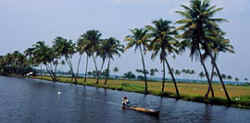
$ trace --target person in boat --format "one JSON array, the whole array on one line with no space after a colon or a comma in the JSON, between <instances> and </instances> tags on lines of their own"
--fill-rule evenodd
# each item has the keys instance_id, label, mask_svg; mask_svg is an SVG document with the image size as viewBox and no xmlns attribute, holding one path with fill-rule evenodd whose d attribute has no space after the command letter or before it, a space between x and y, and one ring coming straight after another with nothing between
<instances>
[{"instance_id":1,"label":"person in boat","mask_svg":"<svg viewBox=\"0 0 250 123\"><path fill-rule=\"evenodd\" d=\"M122 99L122 104L123 108L128 107L129 102L127 97L125 95Z\"/></svg>"}]
</instances>

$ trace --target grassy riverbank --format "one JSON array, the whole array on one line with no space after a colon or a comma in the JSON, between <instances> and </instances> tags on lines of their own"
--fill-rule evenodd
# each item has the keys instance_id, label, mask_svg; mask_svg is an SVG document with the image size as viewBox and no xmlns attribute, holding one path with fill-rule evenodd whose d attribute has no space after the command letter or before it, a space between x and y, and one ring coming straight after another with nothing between
<instances>
[{"instance_id":1,"label":"grassy riverbank","mask_svg":"<svg viewBox=\"0 0 250 123\"><path fill-rule=\"evenodd\" d=\"M200 102L219 105L225 105L229 106L227 101L224 95L224 92L220 84L213 84L214 89L216 98L214 98L204 99L204 95L208 87L208 85L206 84L192 83L178 83L179 91L180 89L181 99L191 101ZM103 88L107 88L115 90L119 90L132 92L143 93L144 91L144 82L142 81L120 80L109 80L107 85L104 85L104 81L102 80L101 79L99 85L95 84L95 79L87 79L87 83L83 83L83 79L78 79L78 83L76 84L92 86ZM227 88L229 93L232 98L233 102L230 106L234 107L250 109L250 86L239 86L227 85ZM150 94L160 96L161 94L161 83L159 82L155 82L151 81L147 84L149 84L149 92ZM165 93L162 95L165 97L169 97L174 98L176 97L175 90L173 83L166 83ZM72 83L74 82L70 79L72 78L64 77L59 77L58 80L60 82L68 83ZM51 81L51 78L47 76L36 76L35 79L40 79L47 80Z\"/></svg>"}]
</instances>

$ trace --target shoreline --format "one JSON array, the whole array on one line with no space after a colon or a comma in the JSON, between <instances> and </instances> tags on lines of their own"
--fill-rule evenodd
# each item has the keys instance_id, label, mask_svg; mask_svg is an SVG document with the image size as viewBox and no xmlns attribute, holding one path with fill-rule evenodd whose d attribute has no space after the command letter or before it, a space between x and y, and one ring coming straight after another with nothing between
<instances>
[{"instance_id":1,"label":"shoreline","mask_svg":"<svg viewBox=\"0 0 250 123\"><path fill-rule=\"evenodd\" d=\"M208 104L213 105L218 105L222 106L238 108L245 109L250 109L250 101L238 101L232 100L231 104L229 104L227 100L220 97L217 97L213 98L209 97L208 99L205 99L204 96L196 96L181 94L181 95L178 99L175 94L170 92L164 92L164 94L162 94L152 91L149 90L149 93L146 95L151 95L164 97L167 98L174 98L177 100L182 100L196 102ZM94 82L90 82L88 81L87 83L81 82L78 81L82 79L80 78L78 78L77 86L78 85L89 86L94 87L108 89L121 91L132 92L137 93L144 94L144 91L136 89L131 89L124 87L123 88L123 84L127 84L129 83L125 82L118 87L117 86L115 87L110 86L110 84L105 85L101 84L102 79L100 79L100 83L98 85ZM74 84L76 83L72 82L70 77L58 77L58 81L55 82L63 83ZM32 77L32 79L46 80L52 82L53 84L53 82L49 77L45 76L41 77L41 76L37 77ZM133 82L136 84L138 84L138 82L132 81ZM121 80L112 80L115 81L123 81ZM92 80L88 78L87 80ZM109 81L111 81L110 79ZM68 79L70 80L67 80Z\"/></svg>"}]
</instances>

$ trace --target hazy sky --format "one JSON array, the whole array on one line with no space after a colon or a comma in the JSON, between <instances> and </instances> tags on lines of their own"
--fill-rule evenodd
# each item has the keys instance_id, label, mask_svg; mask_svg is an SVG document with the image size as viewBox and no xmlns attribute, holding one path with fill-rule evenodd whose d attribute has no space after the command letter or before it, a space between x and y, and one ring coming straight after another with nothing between
<instances>
[{"instance_id":1,"label":"hazy sky","mask_svg":"<svg viewBox=\"0 0 250 123\"><path fill-rule=\"evenodd\" d=\"M79 37L80 34L90 29L97 29L101 31L104 37L112 36L117 38L123 40L125 36L129 34L129 29L136 27L142 27L149 24L156 19L162 18L175 21L181 17L174 12L180 9L180 4L187 4L189 0L0 0L0 34L1 36L0 55L17 50L21 51L32 46L37 41L42 40L49 44L57 36L61 36L75 40ZM228 19L229 23L222 24L224 31L227 32L227 37L231 39L232 43L235 48L236 54L221 54L218 60L218 64L222 72L236 76L242 79L246 77L250 78L250 55L249 48L250 44L249 40L250 30L250 0L212 0L219 7L224 7L224 10L219 13L218 16ZM111 64L113 66L119 66L121 74L122 73L142 67L139 54L131 50ZM193 63L188 56L188 52L170 61L171 65L176 68L193 68L198 72L200 72L202 68L198 61ZM151 68L158 67L160 70L161 66L158 58L153 61L148 57L145 64ZM74 60L75 62L77 57L76 56Z\"/></svg>"}]
</instances>

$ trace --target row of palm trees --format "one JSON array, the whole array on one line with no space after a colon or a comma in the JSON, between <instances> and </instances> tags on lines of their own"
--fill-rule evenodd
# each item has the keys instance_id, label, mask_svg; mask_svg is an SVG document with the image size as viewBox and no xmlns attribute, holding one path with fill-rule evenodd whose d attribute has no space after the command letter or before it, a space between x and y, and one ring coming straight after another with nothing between
<instances>
[{"instance_id":1,"label":"row of palm trees","mask_svg":"<svg viewBox=\"0 0 250 123\"><path fill-rule=\"evenodd\" d=\"M86 83L86 78L88 70L88 66L89 58L92 58L95 66L95 71L97 71L96 76L96 84L100 83L99 82L99 78L100 74L103 70L104 65L107 60L107 68L105 69L106 73L105 84L107 84L107 80L109 75L110 69L111 60L114 60L114 55L120 56L123 51L123 45L120 44L120 41L112 37L105 39L101 39L101 35L102 35L99 31L95 30L90 30L80 36L80 37L75 44L72 40L67 40L66 38L60 37L55 38L51 47L47 45L42 41L35 43L32 48L28 48L25 52L32 62L33 65L41 65L45 66L46 70L49 74L53 81L57 81L57 77L56 75L57 71L57 67L59 63L67 65L69 69L72 76L72 81L73 79L76 85L79 75L80 64L84 53L86 56L86 63L84 80ZM72 62L72 58L75 53L78 53L80 57L79 58L77 68L77 72L75 72ZM102 59L102 65L100 69L98 68L96 59L99 57Z\"/></svg>"},{"instance_id":2,"label":"row of palm trees","mask_svg":"<svg viewBox=\"0 0 250 123\"><path fill-rule=\"evenodd\" d=\"M200 59L199 60L205 72L206 77L209 85L208 90L205 95L206 99L211 91L212 97L214 97L214 91L212 85L213 74L215 70L218 75L226 96L229 102L231 101L230 97L227 91L222 78L220 71L216 62L216 58L219 52L229 52L233 53L233 48L228 39L224 38L225 34L219 26L218 24L222 22L226 22L226 20L222 18L215 18L214 15L223 8L216 8L216 6L211 6L209 0L190 0L190 6L182 5L183 11L175 12L179 14L184 18L175 22L180 26L175 28L171 21L161 19L159 20L153 21L153 25L149 25L144 28L131 30L131 35L126 37L126 41L129 41L126 49L135 46L135 49L139 49L140 51L143 69L145 71L146 67L144 60L144 56L147 51L152 51L152 58L159 56L160 60L162 64L163 72L162 88L162 92L164 92L165 74L165 68L166 64L169 72L170 72L173 82L175 86L177 96L179 96L179 92L173 72L170 65L168 61L168 56L175 56L183 52L187 49L190 49L190 58ZM211 73L211 77L204 61L209 58L210 58L213 68ZM147 77L145 72L144 73L145 85L145 93L148 93L147 86Z\"/></svg>"},{"instance_id":3,"label":"row of palm trees","mask_svg":"<svg viewBox=\"0 0 250 123\"><path fill-rule=\"evenodd\" d=\"M43 64L53 81L57 81L56 71L59 63L66 64L69 68L72 75L72 79L77 83L77 78L79 75L79 67L82 59L82 55L86 54L85 81L86 83L86 74L88 70L88 66L89 58L92 58L93 64L94 62L95 71L97 71L96 80L96 84L98 84L100 73L103 71L105 62L107 61L105 84L107 84L107 79L109 75L111 61L114 60L114 56L120 56L122 52L132 48L139 51L142 64L142 72L144 75L144 93L148 94L147 70L146 72L147 65L145 62L145 54L149 52L151 53L151 58L154 59L158 57L161 62L163 71L162 84L162 93L165 93L166 69L167 68L175 87L177 97L180 97L180 94L173 70L171 64L169 63L169 59L179 55L189 49L191 59L198 60L201 64L208 82L208 89L205 95L206 99L210 92L213 98L214 96L214 90L212 86L212 81L214 77L213 73L217 73L226 96L229 102L231 101L230 97L224 84L222 76L216 61L218 54L222 52L229 52L233 53L233 48L229 40L225 38L225 34L219 26L219 23L227 21L222 18L215 18L214 15L222 9L210 4L210 0L190 0L190 6L182 5L183 11L175 12L182 16L182 19L173 23L169 20L161 19L153 21L152 25L148 25L142 28L130 29L130 35L126 36L125 41L128 43L124 47L120 42L120 41L112 37L104 40L101 33L97 30L89 30L80 36L76 43L71 40L61 37L56 37L51 47L47 45L42 41L39 41L30 48L25 51L25 55L29 58L32 64L37 66ZM77 52L80 56L78 62L77 71L75 74L72 62L72 57ZM210 73L208 70L205 61L206 59L210 59L213 70ZM97 62L97 58L101 58L101 68L98 68ZM176 23L179 27L174 27Z\"/></svg>"},{"instance_id":4,"label":"row of palm trees","mask_svg":"<svg viewBox=\"0 0 250 123\"><path fill-rule=\"evenodd\" d=\"M29 65L27 58L23 54L18 51L14 51L13 53L9 53L4 56L0 56L0 74L7 75L12 73L16 73L22 75L23 75L28 72L32 71L32 69Z\"/></svg>"}]
</instances>

